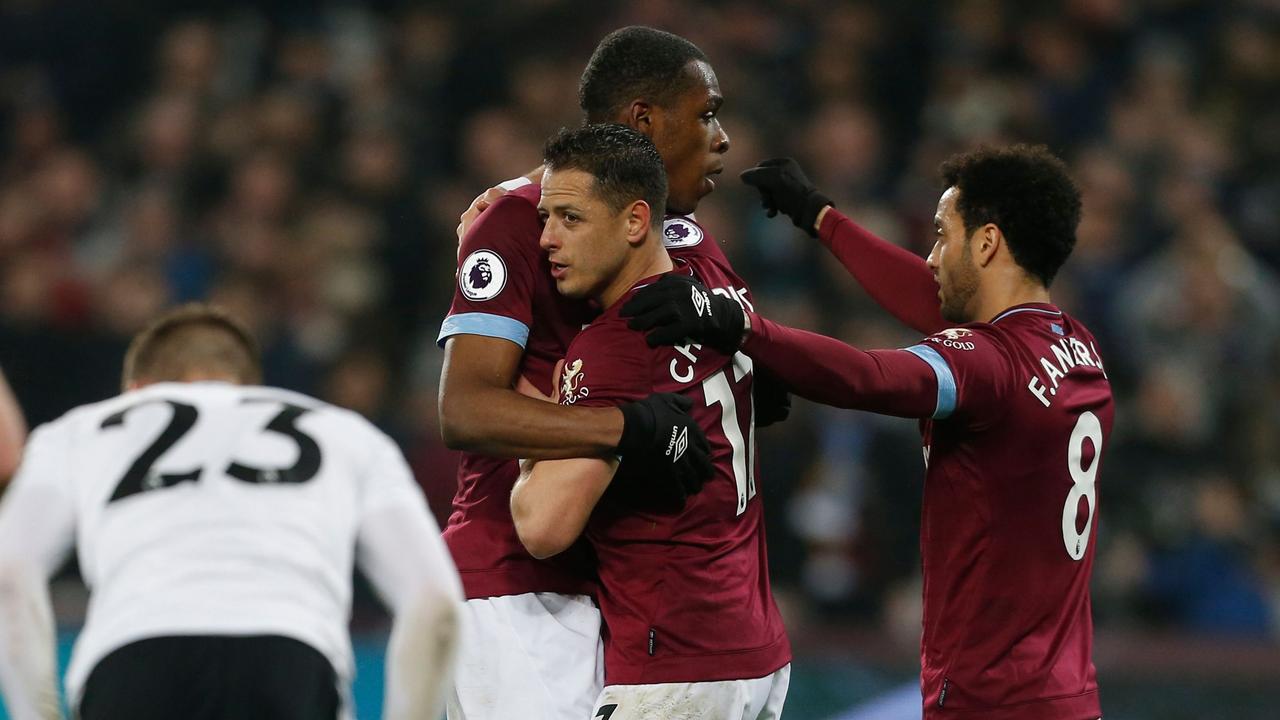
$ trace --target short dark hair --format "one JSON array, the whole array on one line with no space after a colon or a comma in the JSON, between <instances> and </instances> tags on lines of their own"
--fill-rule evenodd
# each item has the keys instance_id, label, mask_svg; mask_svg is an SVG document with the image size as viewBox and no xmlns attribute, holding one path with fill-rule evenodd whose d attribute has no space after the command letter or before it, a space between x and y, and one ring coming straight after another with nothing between
<instances>
[{"instance_id":1,"label":"short dark hair","mask_svg":"<svg viewBox=\"0 0 1280 720\"><path fill-rule=\"evenodd\" d=\"M650 139L632 128L619 124L604 123L587 125L572 130L562 129L546 143L543 160L548 171L575 169L589 173L594 179L594 190L616 213L638 198L647 202L651 210L651 226L656 226L663 221L667 192L667 180L661 156Z\"/></svg>"},{"instance_id":2,"label":"short dark hair","mask_svg":"<svg viewBox=\"0 0 1280 720\"><path fill-rule=\"evenodd\" d=\"M686 66L693 60L707 61L705 54L692 42L671 33L644 26L628 26L610 33L597 45L582 75L579 88L579 102L588 123L615 121L622 108L634 99L640 98L665 107L694 83L696 77L686 71Z\"/></svg>"},{"instance_id":3,"label":"short dark hair","mask_svg":"<svg viewBox=\"0 0 1280 720\"><path fill-rule=\"evenodd\" d=\"M959 189L957 209L963 219L967 236L983 224L992 223L999 227L1017 264L1048 287L1074 247L1082 210L1081 196L1064 163L1042 145L1016 144L999 148L983 147L971 152L952 156L941 165L940 171L946 186Z\"/></svg>"},{"instance_id":4,"label":"short dark hair","mask_svg":"<svg viewBox=\"0 0 1280 720\"><path fill-rule=\"evenodd\" d=\"M193 371L209 371L229 374L243 384L256 384L261 382L262 371L258 344L244 325L218 306L202 303L190 303L178 307L164 314L135 336L127 350L124 362L123 382L126 387L134 381L160 382L180 381Z\"/></svg>"}]
</instances>

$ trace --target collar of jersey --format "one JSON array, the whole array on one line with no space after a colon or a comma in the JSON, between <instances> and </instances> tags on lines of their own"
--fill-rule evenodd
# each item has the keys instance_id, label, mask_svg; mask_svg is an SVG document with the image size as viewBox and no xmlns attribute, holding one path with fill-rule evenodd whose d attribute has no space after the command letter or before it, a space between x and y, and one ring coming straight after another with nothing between
<instances>
[{"instance_id":1,"label":"collar of jersey","mask_svg":"<svg viewBox=\"0 0 1280 720\"><path fill-rule=\"evenodd\" d=\"M639 290L655 282L664 275L673 274L693 277L692 267L684 260L672 257L673 267L671 271L648 276L639 280L634 284L616 301L603 312L607 313L612 311L616 308L619 308Z\"/></svg>"},{"instance_id":2,"label":"collar of jersey","mask_svg":"<svg viewBox=\"0 0 1280 720\"><path fill-rule=\"evenodd\" d=\"M1006 309L993 318L989 323L994 324L1007 317L1013 315L1031 313L1029 314L1049 315L1057 317L1061 317L1064 313L1051 303L1032 302L1016 305Z\"/></svg>"}]
</instances>

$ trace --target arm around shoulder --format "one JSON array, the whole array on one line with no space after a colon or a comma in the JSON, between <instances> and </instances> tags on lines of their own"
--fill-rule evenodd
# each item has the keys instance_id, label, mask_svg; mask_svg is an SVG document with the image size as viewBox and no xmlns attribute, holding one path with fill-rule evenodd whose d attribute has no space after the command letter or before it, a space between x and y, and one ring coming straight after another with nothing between
<instances>
[{"instance_id":1,"label":"arm around shoulder","mask_svg":"<svg viewBox=\"0 0 1280 720\"><path fill-rule=\"evenodd\" d=\"M615 408L565 407L527 397L514 390L524 349L510 341L476 335L457 335L448 340L440 387L439 408L443 439L453 449L509 457L524 457L544 459L606 456L614 451L622 436L623 414Z\"/></svg>"}]
</instances>

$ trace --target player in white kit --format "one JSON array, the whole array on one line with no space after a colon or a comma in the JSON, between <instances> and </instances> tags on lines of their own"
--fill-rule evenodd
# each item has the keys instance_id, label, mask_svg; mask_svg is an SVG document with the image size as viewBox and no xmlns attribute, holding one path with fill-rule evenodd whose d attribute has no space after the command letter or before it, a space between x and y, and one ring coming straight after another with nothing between
<instances>
[{"instance_id":1,"label":"player in white kit","mask_svg":"<svg viewBox=\"0 0 1280 720\"><path fill-rule=\"evenodd\" d=\"M78 408L33 432L22 463L0 507L0 688L13 718L59 718L52 612L46 584L74 545L91 594L86 622L65 675L69 704L85 720L104 718L338 718L353 714L348 692L354 664L348 631L353 561L366 573L396 615L387 658L386 718L438 717L456 646L461 584L423 496L394 442L361 417L301 394L255 385L261 377L255 342L243 328L215 308L196 304L171 312L135 338L125 359L124 394Z\"/></svg>"}]
</instances>

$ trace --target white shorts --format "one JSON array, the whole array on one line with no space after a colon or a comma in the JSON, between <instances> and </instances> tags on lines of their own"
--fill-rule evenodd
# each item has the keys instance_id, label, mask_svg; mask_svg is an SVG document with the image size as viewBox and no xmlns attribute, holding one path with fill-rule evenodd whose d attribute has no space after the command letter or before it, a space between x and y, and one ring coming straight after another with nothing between
<instances>
[{"instance_id":1,"label":"white shorts","mask_svg":"<svg viewBox=\"0 0 1280 720\"><path fill-rule=\"evenodd\" d=\"M791 668L788 664L768 676L755 679L706 682L645 684L641 685L612 685L604 688L595 704L595 711L591 718L598 720L776 720L780 718L789 685Z\"/></svg>"},{"instance_id":2,"label":"white shorts","mask_svg":"<svg viewBox=\"0 0 1280 720\"><path fill-rule=\"evenodd\" d=\"M603 685L603 652L600 611L588 596L547 593L527 594L468 600L465 605L454 684L447 703L448 720L586 720Z\"/></svg>"}]
</instances>

